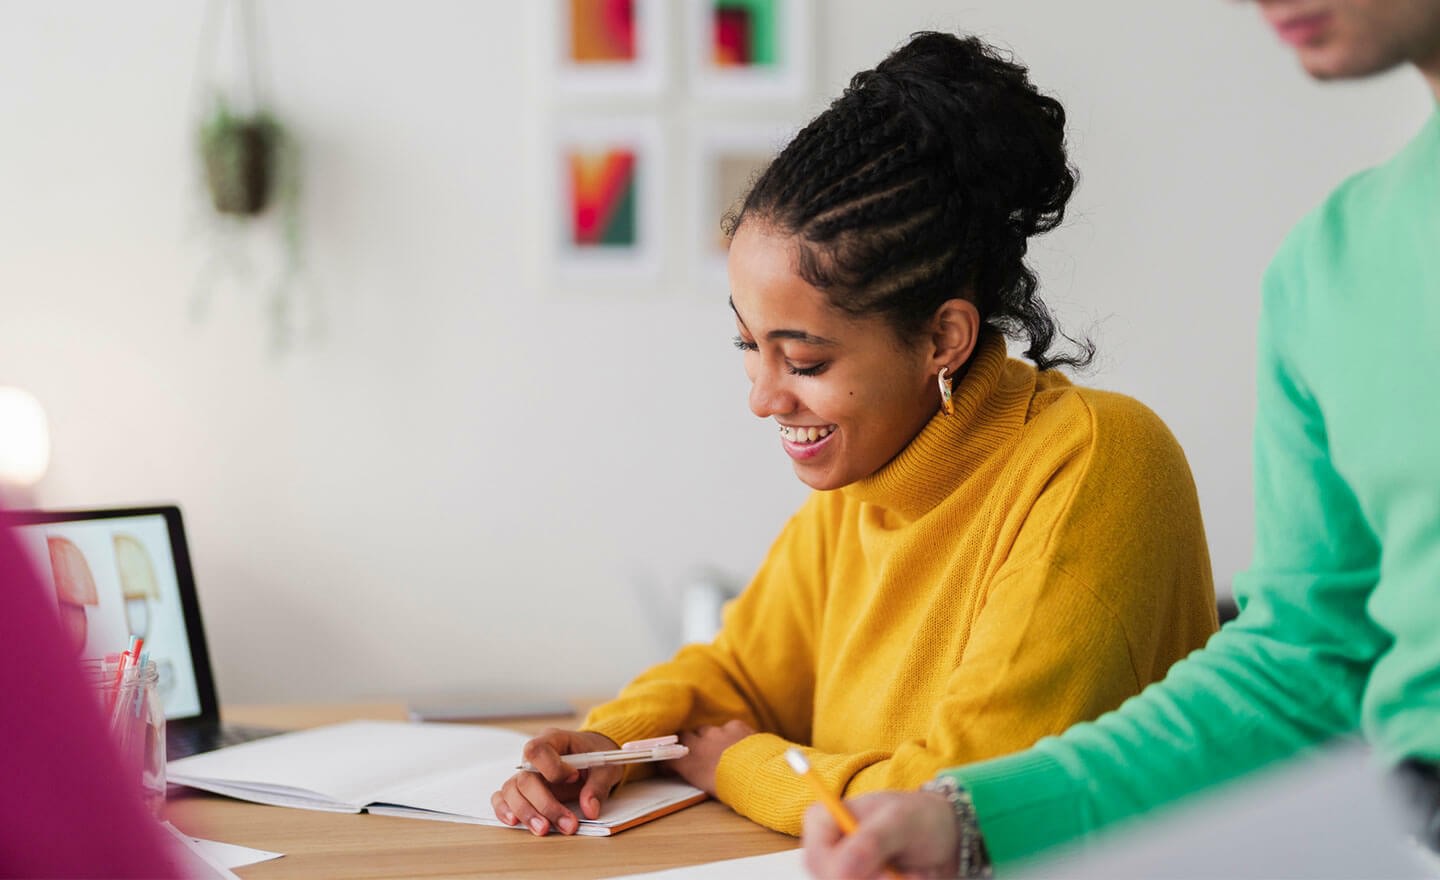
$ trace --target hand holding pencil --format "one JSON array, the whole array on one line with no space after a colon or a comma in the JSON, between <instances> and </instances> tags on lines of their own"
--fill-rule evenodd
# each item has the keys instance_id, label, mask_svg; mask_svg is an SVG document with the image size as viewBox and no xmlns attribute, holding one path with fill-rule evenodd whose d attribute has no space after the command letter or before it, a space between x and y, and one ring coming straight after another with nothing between
<instances>
[{"instance_id":1,"label":"hand holding pencil","mask_svg":"<svg viewBox=\"0 0 1440 880\"><path fill-rule=\"evenodd\" d=\"M877 792L841 802L810 769L803 752L792 748L785 753L788 763L811 783L819 800L805 815L803 838L805 865L813 876L823 878L920 877L954 877L957 871L957 835L952 807L943 796L928 792Z\"/></svg>"}]
</instances>

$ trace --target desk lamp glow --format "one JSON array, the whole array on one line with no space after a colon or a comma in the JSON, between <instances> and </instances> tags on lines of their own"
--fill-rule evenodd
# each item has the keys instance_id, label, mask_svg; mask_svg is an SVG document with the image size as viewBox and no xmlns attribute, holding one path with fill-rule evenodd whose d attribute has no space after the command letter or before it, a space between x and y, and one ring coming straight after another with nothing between
<instances>
[{"instance_id":1,"label":"desk lamp glow","mask_svg":"<svg viewBox=\"0 0 1440 880\"><path fill-rule=\"evenodd\" d=\"M50 457L50 441L47 422L43 409L33 395L19 388L0 386L0 486L28 489L38 483L48 468Z\"/></svg>"}]
</instances>

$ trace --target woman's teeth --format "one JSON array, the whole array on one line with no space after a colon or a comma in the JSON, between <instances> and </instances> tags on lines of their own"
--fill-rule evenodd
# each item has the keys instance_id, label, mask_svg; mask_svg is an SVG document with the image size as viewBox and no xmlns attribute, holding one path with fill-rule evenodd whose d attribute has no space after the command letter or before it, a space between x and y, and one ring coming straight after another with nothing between
<instances>
[{"instance_id":1,"label":"woman's teeth","mask_svg":"<svg viewBox=\"0 0 1440 880\"><path fill-rule=\"evenodd\" d=\"M824 438L833 432L836 426L830 425L819 427L796 427L780 425L779 432L784 439L793 443L812 443Z\"/></svg>"}]
</instances>

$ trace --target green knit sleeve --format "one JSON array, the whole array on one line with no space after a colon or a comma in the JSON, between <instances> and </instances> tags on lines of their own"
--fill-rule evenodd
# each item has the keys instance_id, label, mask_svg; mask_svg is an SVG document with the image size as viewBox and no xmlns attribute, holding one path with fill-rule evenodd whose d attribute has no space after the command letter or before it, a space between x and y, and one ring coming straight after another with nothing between
<instances>
[{"instance_id":1,"label":"green knit sleeve","mask_svg":"<svg viewBox=\"0 0 1440 880\"><path fill-rule=\"evenodd\" d=\"M1257 421L1255 439L1256 548L1252 568L1235 582L1241 616L1171 670L1166 678L1099 719L1044 740L1026 752L949 771L971 793L990 855L997 865L1019 860L1294 754L1335 735L1356 729L1365 677L1387 640L1366 614L1365 603L1377 579L1378 547L1350 490L1330 462L1323 414L1300 377L1293 350L1303 335L1304 310L1295 300L1304 288L1303 262L1292 247L1280 255L1268 275L1260 329Z\"/></svg>"}]
</instances>

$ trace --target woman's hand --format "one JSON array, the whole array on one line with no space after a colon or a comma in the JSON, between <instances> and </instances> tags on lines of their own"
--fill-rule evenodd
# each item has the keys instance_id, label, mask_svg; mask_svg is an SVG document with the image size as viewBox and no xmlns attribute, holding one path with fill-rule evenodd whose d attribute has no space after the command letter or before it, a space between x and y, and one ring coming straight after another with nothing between
<instances>
[{"instance_id":1,"label":"woman's hand","mask_svg":"<svg viewBox=\"0 0 1440 880\"><path fill-rule=\"evenodd\" d=\"M726 748L757 732L742 720L732 720L720 726L705 725L679 734L679 743L689 748L689 753L684 757L667 762L668 767L690 784L705 791L712 796L716 796L716 772L721 755Z\"/></svg>"},{"instance_id":2,"label":"woman's hand","mask_svg":"<svg viewBox=\"0 0 1440 880\"><path fill-rule=\"evenodd\" d=\"M881 877L888 866L910 877L954 877L958 871L957 856L958 837L953 809L949 801L938 793L918 792L880 792L864 795L845 802L858 821L858 830L846 837L820 804L813 804L805 814L803 836L804 857L807 869L817 878L864 878Z\"/></svg>"},{"instance_id":3,"label":"woman's hand","mask_svg":"<svg viewBox=\"0 0 1440 880\"><path fill-rule=\"evenodd\" d=\"M614 750L618 746L607 737L597 733L548 728L525 744L522 755L538 772L519 771L491 796L492 807L500 821L512 826L523 823L537 836L546 835L552 827L567 835L576 833L579 820L564 804L577 798L585 818L592 819L599 817L601 803L622 777L623 767L610 765L577 770L563 763L562 756L581 752Z\"/></svg>"}]
</instances>

